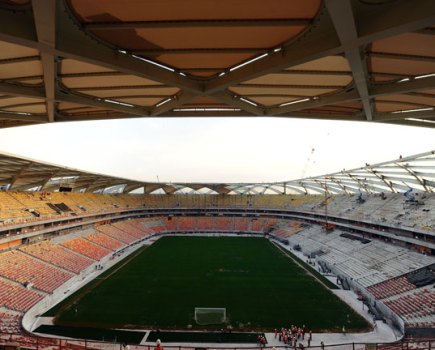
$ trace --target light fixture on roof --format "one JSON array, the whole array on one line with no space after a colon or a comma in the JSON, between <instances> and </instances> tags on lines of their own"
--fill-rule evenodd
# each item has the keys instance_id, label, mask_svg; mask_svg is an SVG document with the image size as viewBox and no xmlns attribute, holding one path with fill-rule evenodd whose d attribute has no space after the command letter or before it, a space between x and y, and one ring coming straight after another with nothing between
<instances>
[{"instance_id":1,"label":"light fixture on roof","mask_svg":"<svg viewBox=\"0 0 435 350\"><path fill-rule=\"evenodd\" d=\"M404 78L396 82L399 83L410 81L410 78L406 77L408 78Z\"/></svg>"},{"instance_id":2,"label":"light fixture on roof","mask_svg":"<svg viewBox=\"0 0 435 350\"><path fill-rule=\"evenodd\" d=\"M118 50L118 52L123 54L127 54L127 51L123 50Z\"/></svg>"},{"instance_id":3,"label":"light fixture on roof","mask_svg":"<svg viewBox=\"0 0 435 350\"><path fill-rule=\"evenodd\" d=\"M7 114L22 115L27 116L31 116L32 114L33 113L24 112L20 112L8 111L0 110L0 113Z\"/></svg>"},{"instance_id":4,"label":"light fixture on roof","mask_svg":"<svg viewBox=\"0 0 435 350\"><path fill-rule=\"evenodd\" d=\"M435 77L435 73L430 73L432 74L428 74L417 76L416 75L415 79L422 79L431 77Z\"/></svg>"},{"instance_id":5,"label":"light fixture on roof","mask_svg":"<svg viewBox=\"0 0 435 350\"><path fill-rule=\"evenodd\" d=\"M183 76L188 76L183 72L179 72L180 75Z\"/></svg>"},{"instance_id":6,"label":"light fixture on roof","mask_svg":"<svg viewBox=\"0 0 435 350\"><path fill-rule=\"evenodd\" d=\"M134 55L131 56L137 59L154 65L159 67L170 71L172 72L176 71L172 68L167 66L156 62L145 58L140 56Z\"/></svg>"},{"instance_id":7,"label":"light fixture on roof","mask_svg":"<svg viewBox=\"0 0 435 350\"><path fill-rule=\"evenodd\" d=\"M254 106L258 106L259 105L254 102L249 100L242 97L240 97L240 100L245 102Z\"/></svg>"},{"instance_id":8,"label":"light fixture on roof","mask_svg":"<svg viewBox=\"0 0 435 350\"><path fill-rule=\"evenodd\" d=\"M435 121L434 120L430 120L415 118L405 118L405 120L410 121L422 122L423 123L435 124Z\"/></svg>"},{"instance_id":9,"label":"light fixture on roof","mask_svg":"<svg viewBox=\"0 0 435 350\"><path fill-rule=\"evenodd\" d=\"M170 97L160 102L155 106L158 107L159 107L171 101L173 99Z\"/></svg>"},{"instance_id":10,"label":"light fixture on roof","mask_svg":"<svg viewBox=\"0 0 435 350\"><path fill-rule=\"evenodd\" d=\"M272 51L275 53L280 51L283 49L280 47L276 48Z\"/></svg>"},{"instance_id":11,"label":"light fixture on roof","mask_svg":"<svg viewBox=\"0 0 435 350\"><path fill-rule=\"evenodd\" d=\"M435 109L433 107L429 107L427 108L410 109L408 110L401 110L392 112L392 114L407 113L413 112L417 112L430 111Z\"/></svg>"},{"instance_id":12,"label":"light fixture on roof","mask_svg":"<svg viewBox=\"0 0 435 350\"><path fill-rule=\"evenodd\" d=\"M110 103L119 105L124 106L130 107L134 107L134 105L127 103L117 101L109 99L104 99L104 101Z\"/></svg>"},{"instance_id":13,"label":"light fixture on roof","mask_svg":"<svg viewBox=\"0 0 435 350\"><path fill-rule=\"evenodd\" d=\"M296 104L308 101L311 99L309 98L305 98L303 99L302 99L294 101L283 103L278 106L280 107Z\"/></svg>"},{"instance_id":14,"label":"light fixture on roof","mask_svg":"<svg viewBox=\"0 0 435 350\"><path fill-rule=\"evenodd\" d=\"M252 59L242 63L229 69L230 71L231 72L240 68L251 63L252 63L265 57L268 56L268 53L265 53Z\"/></svg>"},{"instance_id":15,"label":"light fixture on roof","mask_svg":"<svg viewBox=\"0 0 435 350\"><path fill-rule=\"evenodd\" d=\"M226 73L225 72L221 72L221 74L220 72L218 76L220 77L225 75Z\"/></svg>"}]
</instances>

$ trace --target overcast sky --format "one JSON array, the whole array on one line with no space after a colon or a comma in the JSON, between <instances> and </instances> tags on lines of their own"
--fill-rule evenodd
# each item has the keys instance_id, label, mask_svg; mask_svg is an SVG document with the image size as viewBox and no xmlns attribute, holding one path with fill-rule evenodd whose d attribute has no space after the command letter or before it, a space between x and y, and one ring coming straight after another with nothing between
<instances>
[{"instance_id":1,"label":"overcast sky","mask_svg":"<svg viewBox=\"0 0 435 350\"><path fill-rule=\"evenodd\" d=\"M288 180L317 175L363 166L367 162L372 164L428 151L435 150L435 129L398 126L384 124L273 118L170 118L166 119L140 119L48 124L0 130L0 151L37 159L84 170L146 181L174 182L264 182Z\"/></svg>"}]
</instances>

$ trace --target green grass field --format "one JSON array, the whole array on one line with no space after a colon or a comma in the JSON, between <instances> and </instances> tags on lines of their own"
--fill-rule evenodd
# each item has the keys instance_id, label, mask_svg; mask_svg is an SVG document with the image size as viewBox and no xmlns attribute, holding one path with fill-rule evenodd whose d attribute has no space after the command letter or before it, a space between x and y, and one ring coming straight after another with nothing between
<instances>
[{"instance_id":1,"label":"green grass field","mask_svg":"<svg viewBox=\"0 0 435 350\"><path fill-rule=\"evenodd\" d=\"M213 327L196 326L193 317L195 307L225 307L230 324L237 330L266 330L294 324L305 325L314 331L331 330L339 331L344 324L349 331L367 330L368 323L286 255L264 238L217 237L164 237L135 256L127 263L122 262L54 308L46 315L56 315L56 325L133 328L185 329L190 325L195 329L213 329ZM218 324L214 329L224 327Z\"/></svg>"}]
</instances>

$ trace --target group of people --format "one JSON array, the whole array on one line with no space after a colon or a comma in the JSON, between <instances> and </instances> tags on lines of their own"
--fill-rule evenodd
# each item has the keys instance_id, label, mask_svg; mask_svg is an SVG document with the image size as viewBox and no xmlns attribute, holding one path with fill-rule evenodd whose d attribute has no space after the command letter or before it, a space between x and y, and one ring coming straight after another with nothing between
<instances>
[{"instance_id":1,"label":"group of people","mask_svg":"<svg viewBox=\"0 0 435 350\"><path fill-rule=\"evenodd\" d=\"M281 328L281 330L275 329L275 338L287 345L292 346L296 348L298 341L305 340L306 338L308 347L310 346L312 339L312 331L310 330L304 325L300 327L293 325L289 329Z\"/></svg>"},{"instance_id":2,"label":"group of people","mask_svg":"<svg viewBox=\"0 0 435 350\"><path fill-rule=\"evenodd\" d=\"M257 341L260 346L261 347L265 347L267 343L266 336L265 338L264 334L259 334L257 337Z\"/></svg>"}]
</instances>

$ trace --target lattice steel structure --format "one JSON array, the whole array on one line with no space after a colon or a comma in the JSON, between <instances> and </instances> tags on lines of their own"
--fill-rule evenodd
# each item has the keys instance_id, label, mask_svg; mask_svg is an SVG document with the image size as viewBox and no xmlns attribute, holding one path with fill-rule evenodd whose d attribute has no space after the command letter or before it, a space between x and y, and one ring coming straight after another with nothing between
<instances>
[{"instance_id":1,"label":"lattice steel structure","mask_svg":"<svg viewBox=\"0 0 435 350\"><path fill-rule=\"evenodd\" d=\"M205 116L271 116L380 122L433 127L435 122L435 2L431 0L238 0L188 0L137 1L129 0L0 0L0 127L6 127L51 122L142 117Z\"/></svg>"},{"instance_id":2,"label":"lattice steel structure","mask_svg":"<svg viewBox=\"0 0 435 350\"><path fill-rule=\"evenodd\" d=\"M434 192L435 186L435 151L429 152L372 165L368 164L364 167L320 176L288 181L267 183L163 183L138 181L87 172L19 157L7 154L0 154L0 188L4 190L25 191L29 190L50 191L58 191L60 187L70 187L73 191L94 192L127 193L137 190L146 194L221 194L234 195L241 194L250 195L273 194L281 195L286 194L322 194L326 191L331 194L345 193L350 194L363 192L368 194L386 192L405 192L411 189L420 192Z\"/></svg>"}]
</instances>

